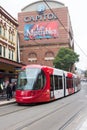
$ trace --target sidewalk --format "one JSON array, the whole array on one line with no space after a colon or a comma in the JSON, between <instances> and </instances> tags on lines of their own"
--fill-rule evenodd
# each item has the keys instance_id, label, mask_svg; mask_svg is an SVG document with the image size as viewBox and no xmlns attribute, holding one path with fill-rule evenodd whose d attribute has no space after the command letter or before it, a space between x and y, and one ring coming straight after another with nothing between
<instances>
[{"instance_id":1,"label":"sidewalk","mask_svg":"<svg viewBox=\"0 0 87 130\"><path fill-rule=\"evenodd\" d=\"M6 97L6 95L2 95L4 96L0 95L0 106L7 105L8 104L15 103L16 102L15 98L13 98L8 101Z\"/></svg>"}]
</instances>

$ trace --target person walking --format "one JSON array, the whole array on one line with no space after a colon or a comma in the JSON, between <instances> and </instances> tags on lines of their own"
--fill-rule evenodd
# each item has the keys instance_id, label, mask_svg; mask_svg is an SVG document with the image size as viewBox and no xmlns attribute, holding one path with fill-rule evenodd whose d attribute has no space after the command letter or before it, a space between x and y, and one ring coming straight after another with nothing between
<instances>
[{"instance_id":1,"label":"person walking","mask_svg":"<svg viewBox=\"0 0 87 130\"><path fill-rule=\"evenodd\" d=\"M12 96L15 97L15 93L16 87L16 82L14 82L12 88Z\"/></svg>"},{"instance_id":2,"label":"person walking","mask_svg":"<svg viewBox=\"0 0 87 130\"><path fill-rule=\"evenodd\" d=\"M0 93L2 94L2 98L4 95L4 88L2 82L0 85Z\"/></svg>"},{"instance_id":3,"label":"person walking","mask_svg":"<svg viewBox=\"0 0 87 130\"><path fill-rule=\"evenodd\" d=\"M10 100L12 97L12 84L10 82L7 86L6 91L7 96L7 100Z\"/></svg>"}]
</instances>

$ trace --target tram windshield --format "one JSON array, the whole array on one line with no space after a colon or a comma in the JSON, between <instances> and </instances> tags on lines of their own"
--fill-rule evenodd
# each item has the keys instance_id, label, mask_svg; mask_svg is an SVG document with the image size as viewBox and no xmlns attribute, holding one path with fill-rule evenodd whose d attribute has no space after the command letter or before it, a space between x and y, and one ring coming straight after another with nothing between
<instances>
[{"instance_id":1,"label":"tram windshield","mask_svg":"<svg viewBox=\"0 0 87 130\"><path fill-rule=\"evenodd\" d=\"M44 73L41 69L35 68L26 68L26 69L20 72L18 78L17 85L17 89L20 90L35 90L42 89L44 87L46 80L45 74Z\"/></svg>"}]
</instances>

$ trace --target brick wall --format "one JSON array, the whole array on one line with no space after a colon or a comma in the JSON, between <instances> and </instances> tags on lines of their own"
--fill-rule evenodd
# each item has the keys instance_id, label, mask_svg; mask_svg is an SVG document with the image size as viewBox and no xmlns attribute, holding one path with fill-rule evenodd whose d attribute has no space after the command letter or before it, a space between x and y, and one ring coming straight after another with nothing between
<instances>
[{"instance_id":1,"label":"brick wall","mask_svg":"<svg viewBox=\"0 0 87 130\"><path fill-rule=\"evenodd\" d=\"M49 39L35 40L31 40L25 41L24 38L24 26L26 23L24 21L24 17L27 16L36 16L37 14L37 12L22 12L18 14L18 21L19 25L18 29L19 33L20 46L20 50L21 62L27 64L42 64L50 66L53 66L53 58L52 60L53 56L55 59L56 54L57 54L59 49L61 48L59 47L69 47L69 36L67 32L65 30L61 24L58 20L57 18L56 20L58 23L58 38ZM66 29L69 29L68 18L68 9L65 7L62 8L54 9L54 11L57 16L61 21ZM46 10L46 13L50 13L50 10ZM42 22L44 21L39 21L37 22L31 22L34 23ZM51 22L49 21L51 20L46 20L46 22ZM53 20L50 21L54 21L55 20ZM29 24L28 22L27 24Z\"/></svg>"}]
</instances>

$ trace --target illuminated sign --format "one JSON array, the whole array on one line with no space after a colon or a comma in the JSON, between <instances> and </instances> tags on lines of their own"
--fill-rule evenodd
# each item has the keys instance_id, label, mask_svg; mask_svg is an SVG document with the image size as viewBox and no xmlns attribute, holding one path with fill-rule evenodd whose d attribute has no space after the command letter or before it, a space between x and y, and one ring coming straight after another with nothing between
<instances>
[{"instance_id":1,"label":"illuminated sign","mask_svg":"<svg viewBox=\"0 0 87 130\"><path fill-rule=\"evenodd\" d=\"M24 29L24 40L40 39L45 38L54 38L58 37L58 21L52 21L50 22L44 22L32 24L25 24Z\"/></svg>"}]
</instances>

